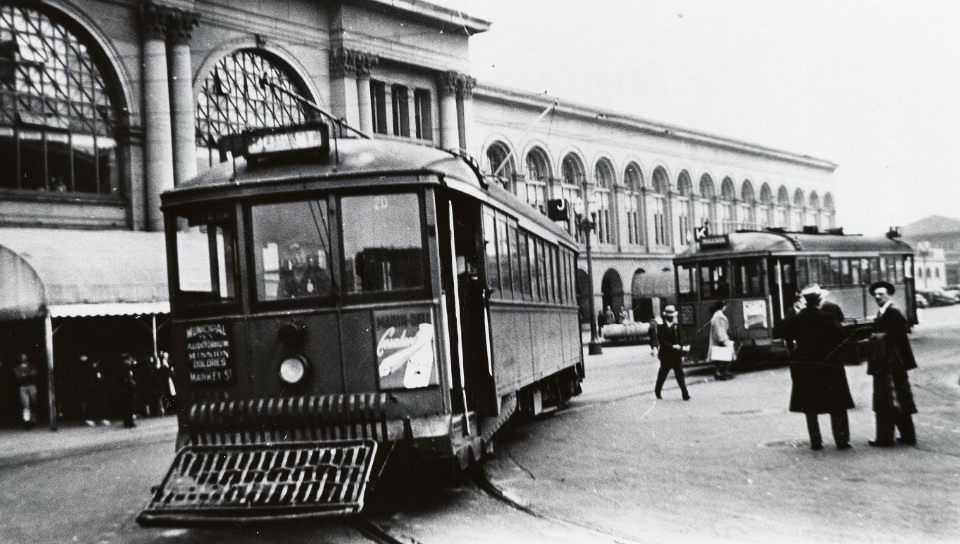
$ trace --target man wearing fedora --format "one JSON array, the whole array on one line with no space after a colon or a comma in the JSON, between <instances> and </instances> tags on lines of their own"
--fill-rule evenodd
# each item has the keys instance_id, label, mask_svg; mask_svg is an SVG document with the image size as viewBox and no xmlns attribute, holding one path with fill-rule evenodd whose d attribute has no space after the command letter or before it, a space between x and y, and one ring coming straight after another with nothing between
<instances>
[{"instance_id":1,"label":"man wearing fedora","mask_svg":"<svg viewBox=\"0 0 960 544\"><path fill-rule=\"evenodd\" d=\"M818 419L818 414L829 414L834 439L838 450L850 449L850 434L847 410L852 409L854 405L842 361L836 356L837 348L843 339L842 316L838 319L835 313L820 308L824 292L816 283L803 288L801 292L805 305L799 312L782 322L783 335L791 352L790 370L792 385L789 411L805 413L811 447L814 451L822 449L822 439Z\"/></svg>"},{"instance_id":2,"label":"man wearing fedora","mask_svg":"<svg viewBox=\"0 0 960 544\"><path fill-rule=\"evenodd\" d=\"M895 288L890 282L878 281L869 285L869 291L879 308L874 324L874 345L884 343L882 350L875 350L868 359L868 374L873 375L873 407L876 419L876 438L868 444L875 447L890 447L894 445L895 430L899 430L898 442L909 445L916 445L916 435L912 417L917 411L910 385L907 372L918 367L907 336L910 326L905 316L892 300Z\"/></svg>"},{"instance_id":3,"label":"man wearing fedora","mask_svg":"<svg viewBox=\"0 0 960 544\"><path fill-rule=\"evenodd\" d=\"M657 326L655 334L651 334L651 347L658 350L658 356L660 363L655 389L656 398L660 399L662 388L669 372L673 370L684 401L690 400L690 396L686 387L684 374L682 366L682 359L685 349L680 331L676 321L677 312L674 305L667 305L663 311L664 323Z\"/></svg>"}]
</instances>

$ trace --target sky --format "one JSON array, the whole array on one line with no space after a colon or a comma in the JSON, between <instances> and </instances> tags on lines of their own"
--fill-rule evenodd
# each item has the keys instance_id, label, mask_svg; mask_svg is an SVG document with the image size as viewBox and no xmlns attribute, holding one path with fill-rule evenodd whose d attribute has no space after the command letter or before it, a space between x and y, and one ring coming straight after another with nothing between
<instances>
[{"instance_id":1,"label":"sky","mask_svg":"<svg viewBox=\"0 0 960 544\"><path fill-rule=\"evenodd\" d=\"M482 82L548 95L567 100L836 162L834 192L839 224L849 233L878 234L933 214L960 218L960 184L955 170L960 138L960 3L954 0L895 1L885 0L662 0L430 0L492 23L490 31L471 37L472 75Z\"/></svg>"}]
</instances>

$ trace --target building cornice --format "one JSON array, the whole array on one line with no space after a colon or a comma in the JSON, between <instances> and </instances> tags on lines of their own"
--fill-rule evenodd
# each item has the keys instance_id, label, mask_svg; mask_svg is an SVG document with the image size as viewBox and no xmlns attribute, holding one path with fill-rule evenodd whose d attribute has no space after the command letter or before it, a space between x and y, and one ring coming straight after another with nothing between
<instances>
[{"instance_id":1,"label":"building cornice","mask_svg":"<svg viewBox=\"0 0 960 544\"><path fill-rule=\"evenodd\" d=\"M423 0L349 0L353 3L401 13L412 17L430 22L435 25L446 29L459 30L466 30L470 36L489 30L491 23L481 19L464 14L459 11L436 5Z\"/></svg>"},{"instance_id":2,"label":"building cornice","mask_svg":"<svg viewBox=\"0 0 960 544\"><path fill-rule=\"evenodd\" d=\"M606 110L583 104L568 102L559 102L555 110L564 115L595 123L613 127L619 127L673 140L719 148L759 157L789 162L830 172L835 171L838 165L828 160L767 147L734 139L650 120L610 110ZM515 106L526 107L539 112L556 102L556 98L545 94L534 94L514 89L479 83L475 87L473 93L475 99L481 100L485 99Z\"/></svg>"}]
</instances>

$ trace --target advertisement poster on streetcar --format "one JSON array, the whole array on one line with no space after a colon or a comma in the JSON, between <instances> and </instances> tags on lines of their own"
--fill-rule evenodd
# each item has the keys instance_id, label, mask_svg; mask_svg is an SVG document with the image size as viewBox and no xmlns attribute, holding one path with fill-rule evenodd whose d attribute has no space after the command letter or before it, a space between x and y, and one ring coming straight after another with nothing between
<instances>
[{"instance_id":1,"label":"advertisement poster on streetcar","mask_svg":"<svg viewBox=\"0 0 960 544\"><path fill-rule=\"evenodd\" d=\"M743 310L743 316L744 328L767 328L767 308L764 300L745 300L742 302Z\"/></svg>"},{"instance_id":2,"label":"advertisement poster on streetcar","mask_svg":"<svg viewBox=\"0 0 960 544\"><path fill-rule=\"evenodd\" d=\"M230 340L225 326L222 322L191 325L186 328L186 351L188 366L188 375L191 383L200 384L229 383L233 378L233 364L230 352Z\"/></svg>"},{"instance_id":3,"label":"advertisement poster on streetcar","mask_svg":"<svg viewBox=\"0 0 960 544\"><path fill-rule=\"evenodd\" d=\"M412 309L375 312L376 352L380 385L381 390L394 389L414 389L438 384L434 328L430 310Z\"/></svg>"}]
</instances>

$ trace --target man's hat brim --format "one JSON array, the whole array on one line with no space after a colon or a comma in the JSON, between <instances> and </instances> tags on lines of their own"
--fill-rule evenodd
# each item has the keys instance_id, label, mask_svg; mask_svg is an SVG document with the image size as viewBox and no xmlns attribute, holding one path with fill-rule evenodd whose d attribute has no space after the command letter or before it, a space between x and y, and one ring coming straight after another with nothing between
<instances>
[{"instance_id":1,"label":"man's hat brim","mask_svg":"<svg viewBox=\"0 0 960 544\"><path fill-rule=\"evenodd\" d=\"M886 281L881 280L873 283L869 286L868 291L872 296L877 288L885 288L888 294L893 295L896 291L894 285Z\"/></svg>"}]
</instances>

